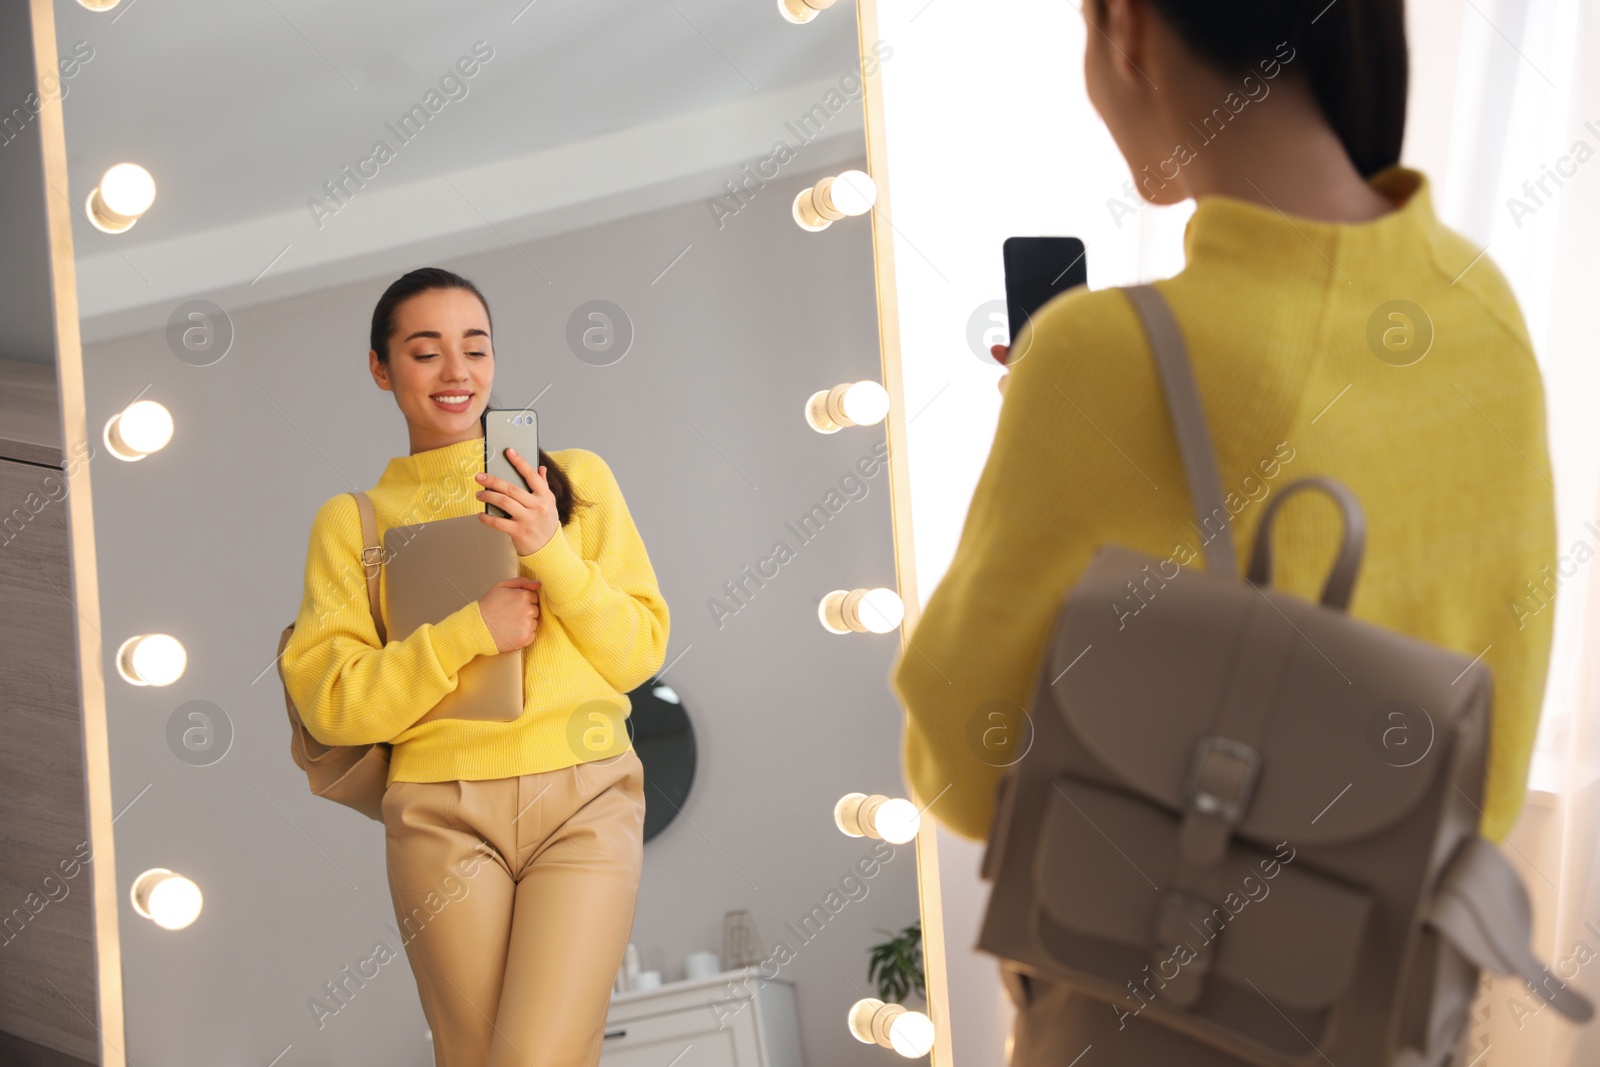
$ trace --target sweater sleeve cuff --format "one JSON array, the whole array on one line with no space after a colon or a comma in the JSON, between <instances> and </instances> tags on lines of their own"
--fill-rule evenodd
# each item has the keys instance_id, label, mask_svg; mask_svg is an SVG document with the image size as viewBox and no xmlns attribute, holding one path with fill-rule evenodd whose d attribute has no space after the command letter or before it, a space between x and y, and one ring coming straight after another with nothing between
<instances>
[{"instance_id":1,"label":"sweater sleeve cuff","mask_svg":"<svg viewBox=\"0 0 1600 1067\"><path fill-rule=\"evenodd\" d=\"M492 655L498 653L498 646L482 615L478 602L474 601L432 626L430 635L435 653L446 675L454 676L477 655Z\"/></svg>"},{"instance_id":2,"label":"sweater sleeve cuff","mask_svg":"<svg viewBox=\"0 0 1600 1067\"><path fill-rule=\"evenodd\" d=\"M569 607L582 595L592 576L582 557L572 547L563 528L558 527L548 542L534 553L519 557L519 567L523 575L540 582L542 597L552 610L558 612Z\"/></svg>"}]
</instances>

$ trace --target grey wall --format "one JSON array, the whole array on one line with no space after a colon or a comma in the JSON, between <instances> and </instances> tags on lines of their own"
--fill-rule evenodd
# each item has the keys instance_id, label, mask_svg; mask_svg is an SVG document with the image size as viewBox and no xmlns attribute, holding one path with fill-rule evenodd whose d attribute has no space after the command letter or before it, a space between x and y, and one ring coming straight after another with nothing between
<instances>
[{"instance_id":1,"label":"grey wall","mask_svg":"<svg viewBox=\"0 0 1600 1067\"><path fill-rule=\"evenodd\" d=\"M894 584L887 474L881 468L806 546L785 528L825 498L884 437L880 426L820 436L803 423L802 403L816 389L880 374L868 220L847 220L818 235L801 232L788 215L794 194L821 174L795 171L764 189L719 231L705 202L686 205L448 264L484 289L495 317L498 405L538 401L543 445L594 449L615 471L673 612L666 679L683 696L699 736L700 774L682 815L648 846L634 933L649 966L681 978L684 953L719 946L724 911L748 907L767 946L782 938L798 955L782 972L795 983L809 1064L881 1066L892 1053L856 1042L843 1027L848 1005L869 994L867 947L918 917L913 849L908 845L807 944L785 927L822 903L872 842L844 837L832 826L832 804L847 791L898 793L901 714L885 685L897 635L830 635L817 623L816 604L829 589ZM130 1060L176 1066L274 1062L296 1065L432 1062L406 959L395 958L319 1031L307 1002L382 943L397 953L379 825L310 794L290 758L280 681L271 666L279 633L298 609L310 517L329 495L374 483L389 457L407 452L403 417L365 368L370 308L389 280L419 263L400 262L384 277L236 313L232 351L209 368L180 362L159 332L91 346L85 353L91 428L142 393L172 409L177 433L168 448L134 464L98 453L93 465L111 727ZM205 912L189 930L168 933L133 914L125 893L136 873L160 865L192 876L206 894ZM622 305L637 331L631 352L617 364L597 368L575 358L564 337L570 312L593 297ZM115 646L132 633L173 633L189 650L188 673L169 688L130 687L115 674ZM233 739L212 766L190 766L169 734L187 701L212 701ZM781 538L798 556L719 629L706 603Z\"/></svg>"}]
</instances>

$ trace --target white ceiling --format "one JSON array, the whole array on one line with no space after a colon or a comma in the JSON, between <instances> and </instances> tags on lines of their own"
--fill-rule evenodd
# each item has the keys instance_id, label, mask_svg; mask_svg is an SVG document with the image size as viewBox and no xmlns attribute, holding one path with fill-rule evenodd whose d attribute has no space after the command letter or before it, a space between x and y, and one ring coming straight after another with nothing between
<instances>
[{"instance_id":1,"label":"white ceiling","mask_svg":"<svg viewBox=\"0 0 1600 1067\"><path fill-rule=\"evenodd\" d=\"M81 311L87 342L159 326L177 301L198 294L238 307L391 270L401 250L433 256L465 254L678 202L716 197L741 165L768 156L774 142L800 143L787 127L857 66L854 6L844 1L803 27L789 24L767 0L456 0L452 3L284 0L127 0L109 13L91 13L73 0L55 0L60 54L85 41L94 54L66 84L65 113ZM82 200L108 166L126 160L143 164L157 179L157 203L127 234L105 236L82 219ZM481 40L494 52L408 144L389 129ZM396 152L336 214L318 225L306 203L347 165L353 170L381 138ZM805 148L797 170L861 156L861 105L850 103Z\"/></svg>"}]
</instances>

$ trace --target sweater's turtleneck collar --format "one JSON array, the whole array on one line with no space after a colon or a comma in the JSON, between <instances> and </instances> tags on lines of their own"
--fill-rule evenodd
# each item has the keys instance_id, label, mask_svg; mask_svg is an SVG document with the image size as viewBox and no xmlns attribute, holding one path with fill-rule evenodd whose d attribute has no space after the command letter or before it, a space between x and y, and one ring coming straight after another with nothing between
<instances>
[{"instance_id":1,"label":"sweater's turtleneck collar","mask_svg":"<svg viewBox=\"0 0 1600 1067\"><path fill-rule=\"evenodd\" d=\"M425 488L445 486L454 481L470 481L473 474L484 470L482 437L478 436L448 445L391 458L375 488L396 494L407 499Z\"/></svg>"},{"instance_id":2,"label":"sweater's turtleneck collar","mask_svg":"<svg viewBox=\"0 0 1600 1067\"><path fill-rule=\"evenodd\" d=\"M1270 265L1274 273L1307 273L1348 277L1358 264L1397 263L1413 257L1429 255L1435 222L1427 179L1421 172L1394 165L1369 179L1372 188L1396 205L1396 209L1374 220L1360 223L1327 222L1286 215L1274 208L1226 196L1202 196L1186 225L1184 240L1187 262L1192 265L1208 260L1224 259Z\"/></svg>"}]
</instances>

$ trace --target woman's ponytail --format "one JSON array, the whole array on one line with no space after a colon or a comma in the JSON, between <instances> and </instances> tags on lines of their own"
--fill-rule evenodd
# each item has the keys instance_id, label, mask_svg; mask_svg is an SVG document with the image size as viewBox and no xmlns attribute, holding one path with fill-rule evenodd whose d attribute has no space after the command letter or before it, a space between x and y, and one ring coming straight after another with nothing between
<instances>
[{"instance_id":1,"label":"woman's ponytail","mask_svg":"<svg viewBox=\"0 0 1600 1067\"><path fill-rule=\"evenodd\" d=\"M1226 5L1200 0L1148 0L1152 7L1197 55L1222 70L1255 73L1259 62L1277 57L1280 44L1287 42L1293 58L1283 64L1284 71L1305 78L1319 105L1362 178L1369 178L1399 161L1406 114L1408 63L1403 0L1232 0Z\"/></svg>"},{"instance_id":2,"label":"woman's ponytail","mask_svg":"<svg viewBox=\"0 0 1600 1067\"><path fill-rule=\"evenodd\" d=\"M1399 162L1405 123L1408 76L1408 61L1402 0L1336 0L1305 26L1302 39L1306 69L1316 100L1363 178L1368 178ZM1326 0L1313 0L1313 8Z\"/></svg>"}]
</instances>

